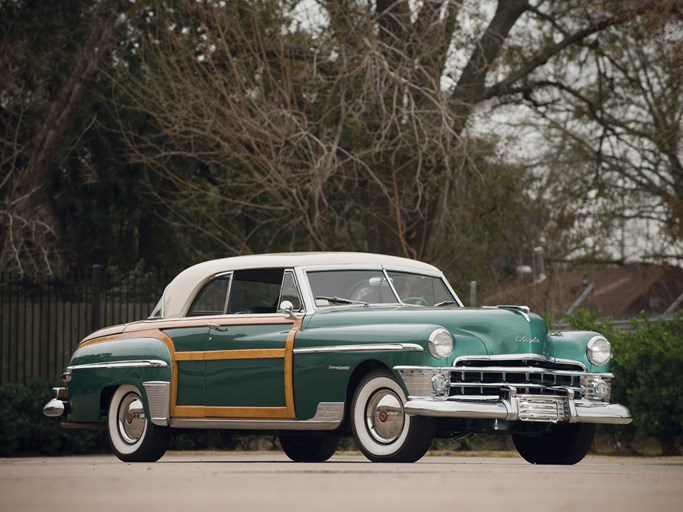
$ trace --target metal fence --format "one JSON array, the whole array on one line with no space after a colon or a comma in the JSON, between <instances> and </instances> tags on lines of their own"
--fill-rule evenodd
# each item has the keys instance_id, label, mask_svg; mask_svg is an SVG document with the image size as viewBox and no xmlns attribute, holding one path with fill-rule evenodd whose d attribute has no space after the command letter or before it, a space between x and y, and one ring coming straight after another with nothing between
<instances>
[{"instance_id":1,"label":"metal fence","mask_svg":"<svg viewBox=\"0 0 683 512\"><path fill-rule=\"evenodd\" d=\"M135 273L124 275L105 271L100 265L94 265L90 273L71 276L63 281L58 279L37 282L11 274L0 273L0 384L11 382L24 382L33 377L50 380L58 378L80 340L92 331L105 326L125 323L146 318L152 310L168 281L170 276L145 273Z\"/></svg>"}]
</instances>

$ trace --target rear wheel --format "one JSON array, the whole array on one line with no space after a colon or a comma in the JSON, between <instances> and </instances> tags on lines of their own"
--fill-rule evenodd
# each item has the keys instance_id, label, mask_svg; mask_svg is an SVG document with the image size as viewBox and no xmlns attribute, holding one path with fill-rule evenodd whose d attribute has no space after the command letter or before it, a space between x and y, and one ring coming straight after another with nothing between
<instances>
[{"instance_id":1,"label":"rear wheel","mask_svg":"<svg viewBox=\"0 0 683 512\"><path fill-rule=\"evenodd\" d=\"M293 461L298 462L323 462L329 459L335 453L338 443L338 438L330 435L302 435L281 433L279 436L281 446L286 455Z\"/></svg>"},{"instance_id":2,"label":"rear wheel","mask_svg":"<svg viewBox=\"0 0 683 512\"><path fill-rule=\"evenodd\" d=\"M596 424L563 424L553 426L551 431L536 435L527 435L517 434L512 436L514 444L519 454L527 461L533 464L571 465L580 462L591 448L596 428Z\"/></svg>"},{"instance_id":3,"label":"rear wheel","mask_svg":"<svg viewBox=\"0 0 683 512\"><path fill-rule=\"evenodd\" d=\"M170 428L155 425L146 418L142 399L140 393L136 387L129 385L119 386L114 394L109 405L107 427L110 446L119 459L126 462L154 462L161 458L167 449L170 438Z\"/></svg>"},{"instance_id":4,"label":"rear wheel","mask_svg":"<svg viewBox=\"0 0 683 512\"><path fill-rule=\"evenodd\" d=\"M429 449L435 433L435 422L433 418L406 415L404 409L406 398L402 389L388 370L377 370L370 373L363 378L357 388L351 405L351 422L354 438L359 448L368 459L375 462L414 462L420 459Z\"/></svg>"}]
</instances>

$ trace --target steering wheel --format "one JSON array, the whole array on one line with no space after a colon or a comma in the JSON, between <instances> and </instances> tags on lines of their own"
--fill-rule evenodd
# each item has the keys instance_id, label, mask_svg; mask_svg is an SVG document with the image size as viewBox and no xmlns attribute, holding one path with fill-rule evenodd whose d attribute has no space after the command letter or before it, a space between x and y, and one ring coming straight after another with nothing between
<instances>
[{"instance_id":1,"label":"steering wheel","mask_svg":"<svg viewBox=\"0 0 683 512\"><path fill-rule=\"evenodd\" d=\"M425 299L421 297L417 296L411 296L401 300L403 301L401 302L414 305L427 306L429 305Z\"/></svg>"}]
</instances>

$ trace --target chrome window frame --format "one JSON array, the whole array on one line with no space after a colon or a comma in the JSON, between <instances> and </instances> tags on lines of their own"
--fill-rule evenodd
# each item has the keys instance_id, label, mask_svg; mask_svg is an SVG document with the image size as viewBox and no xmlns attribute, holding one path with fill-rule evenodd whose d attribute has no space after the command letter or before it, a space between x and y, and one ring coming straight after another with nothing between
<instances>
[{"instance_id":1,"label":"chrome window frame","mask_svg":"<svg viewBox=\"0 0 683 512\"><path fill-rule=\"evenodd\" d=\"M186 319L212 319L224 317L235 318L235 317L244 318L256 317L260 318L269 317L282 317L283 313L279 311L272 313L256 313L242 314L228 313L227 310L229 297L232 290L234 270L230 270L217 273L212 275L199 287L197 292L190 302L189 308L181 318ZM230 276L230 279L226 294L223 311L221 314L211 315L197 315L193 316L189 315L190 311L196 300L207 285L216 279L224 276ZM296 269L292 268L283 267L283 280L281 284L279 299L281 302L282 292L282 286L286 274L290 273L292 275L299 294L302 306L301 310L293 312L296 315L302 315L306 313L307 309L301 285L301 280L297 278ZM257 267L255 270L262 270ZM247 271L252 269L243 269Z\"/></svg>"},{"instance_id":2,"label":"chrome window frame","mask_svg":"<svg viewBox=\"0 0 683 512\"><path fill-rule=\"evenodd\" d=\"M377 304L372 304L372 306L398 306L407 305L401 299L391 281L388 272L399 272L436 278L440 279L444 284L454 299L455 304L460 307L464 307L462 302L442 272L431 272L420 269L408 267L390 265L370 264L363 265L353 264L347 265L314 265L295 267L294 271L299 276L300 290L303 299L306 304L306 309L310 311L322 311L327 310L331 306L317 306L308 279L307 272L328 271L381 271L389 283L392 291L397 300L395 303ZM353 304L347 305L336 305L332 307L356 307L359 305Z\"/></svg>"},{"instance_id":3,"label":"chrome window frame","mask_svg":"<svg viewBox=\"0 0 683 512\"><path fill-rule=\"evenodd\" d=\"M232 275L235 273L232 271L228 271L224 272L220 272L211 276L200 286L192 299L188 308L184 315L184 318L191 318L214 317L225 315L231 288L233 282ZM190 313L197 300L205 289L208 286L216 280L227 275L230 277L224 301L223 311L221 314L207 315L191 315Z\"/></svg>"}]
</instances>

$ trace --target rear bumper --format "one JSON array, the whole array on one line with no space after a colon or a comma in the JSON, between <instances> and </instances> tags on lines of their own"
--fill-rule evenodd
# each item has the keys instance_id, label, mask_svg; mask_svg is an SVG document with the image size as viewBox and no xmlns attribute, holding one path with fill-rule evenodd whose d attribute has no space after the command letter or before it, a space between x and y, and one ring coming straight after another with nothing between
<instances>
[{"instance_id":1,"label":"rear bumper","mask_svg":"<svg viewBox=\"0 0 683 512\"><path fill-rule=\"evenodd\" d=\"M518 395L512 390L509 397L495 400L466 400L454 398L444 399L419 398L409 399L405 406L405 412L410 415L450 418L491 419L510 421L528 421L553 423L629 424L633 419L628 409L622 405L586 400L576 400L570 397L558 396Z\"/></svg>"},{"instance_id":2,"label":"rear bumper","mask_svg":"<svg viewBox=\"0 0 683 512\"><path fill-rule=\"evenodd\" d=\"M53 388L54 398L47 403L43 408L43 415L50 417L60 417L64 415L68 412L69 404L67 398L67 392L66 388Z\"/></svg>"}]
</instances>

